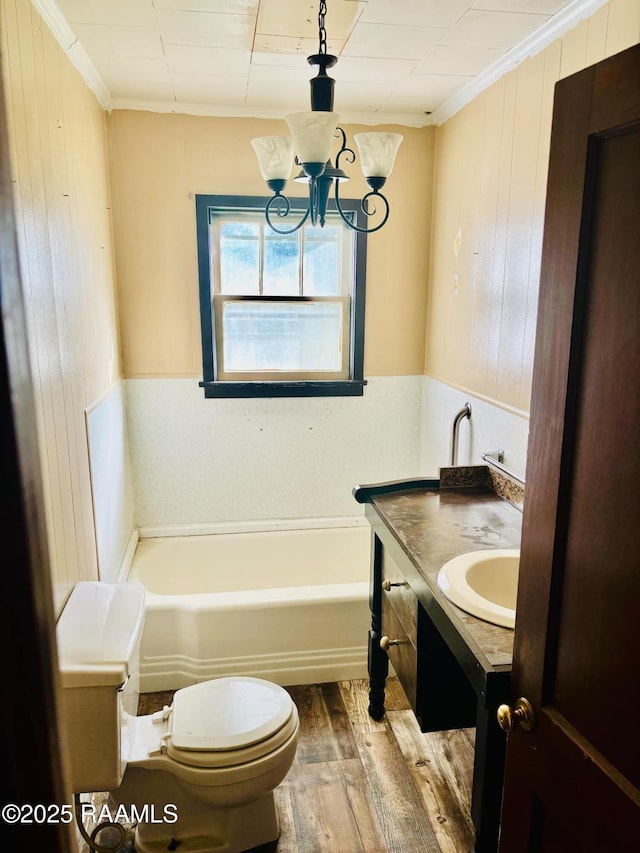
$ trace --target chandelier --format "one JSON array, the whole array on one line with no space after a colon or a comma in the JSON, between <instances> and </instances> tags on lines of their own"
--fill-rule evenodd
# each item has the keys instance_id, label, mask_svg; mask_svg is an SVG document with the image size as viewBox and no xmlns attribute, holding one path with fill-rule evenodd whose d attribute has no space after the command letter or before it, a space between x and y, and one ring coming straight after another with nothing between
<instances>
[{"instance_id":1,"label":"chandelier","mask_svg":"<svg viewBox=\"0 0 640 853\"><path fill-rule=\"evenodd\" d=\"M370 189L361 199L361 208L366 217L377 215L383 219L368 229L358 226L341 210L338 185L350 179L341 167L341 158L352 164L356 158L354 151L348 147L344 130L338 126L339 116L333 112L334 81L325 71L337 63L337 57L327 53L327 38L325 26L326 0L320 0L318 17L319 39L319 51L307 58L309 65L318 66L318 75L310 80L311 111L291 114L285 117L292 136L266 136L253 139L251 143L257 155L261 174L274 194L265 207L265 218L272 230L284 235L295 232L309 220L312 225L324 226L328 200L333 184L336 209L345 223L356 232L371 233L383 227L389 217L389 205L385 196L380 192L392 170L398 148L403 138L401 134L385 132L369 132L355 134L363 174ZM307 208L299 222L291 227L279 228L274 225L272 213L281 219L288 217L291 207L288 197L282 193L293 168L294 158L296 164L303 167L294 180L309 184L309 200ZM333 138L340 139L340 149L333 165L330 159Z\"/></svg>"}]
</instances>

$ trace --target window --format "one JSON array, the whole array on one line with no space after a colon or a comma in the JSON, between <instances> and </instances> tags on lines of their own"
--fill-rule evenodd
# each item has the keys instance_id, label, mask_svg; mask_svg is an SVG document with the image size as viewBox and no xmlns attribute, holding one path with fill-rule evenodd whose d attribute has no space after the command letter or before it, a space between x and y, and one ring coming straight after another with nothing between
<instances>
[{"instance_id":1,"label":"window","mask_svg":"<svg viewBox=\"0 0 640 853\"><path fill-rule=\"evenodd\" d=\"M282 235L273 231L265 221L264 210L268 198L254 197L196 195L196 210L203 364L203 386L206 397L222 397L362 395L363 389L364 308L366 257L366 234L357 233L344 224L336 210L329 210L324 228L306 225L293 234ZM360 201L341 201L342 208L355 224L361 225ZM306 199L292 199L291 204L294 224L306 207ZM283 228L292 227L283 219Z\"/></svg>"}]
</instances>

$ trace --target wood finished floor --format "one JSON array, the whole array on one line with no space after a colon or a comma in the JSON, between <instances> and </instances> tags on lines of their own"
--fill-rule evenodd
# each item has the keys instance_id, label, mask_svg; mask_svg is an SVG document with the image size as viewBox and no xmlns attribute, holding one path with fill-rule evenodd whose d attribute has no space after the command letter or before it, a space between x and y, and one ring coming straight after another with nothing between
<instances>
[{"instance_id":1,"label":"wood finished floor","mask_svg":"<svg viewBox=\"0 0 640 853\"><path fill-rule=\"evenodd\" d=\"M473 827L469 812L473 757L473 729L422 734L397 679L388 679L385 719L378 723L368 716L368 684L365 680L287 687L300 713L300 737L294 765L276 793L282 831L278 841L255 849L258 853L467 853L473 846ZM152 713L171 701L172 691L141 695L138 714Z\"/></svg>"}]
</instances>

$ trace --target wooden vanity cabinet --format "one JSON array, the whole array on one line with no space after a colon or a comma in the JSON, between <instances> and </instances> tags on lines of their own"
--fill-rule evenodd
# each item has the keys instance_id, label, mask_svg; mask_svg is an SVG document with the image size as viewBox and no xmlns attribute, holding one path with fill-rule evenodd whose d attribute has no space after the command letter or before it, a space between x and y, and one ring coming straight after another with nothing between
<instances>
[{"instance_id":1,"label":"wooden vanity cabinet","mask_svg":"<svg viewBox=\"0 0 640 853\"><path fill-rule=\"evenodd\" d=\"M355 500L365 504L365 515L372 528L370 591L371 626L368 634L369 714L377 721L384 716L385 683L391 662L423 732L476 727L471 813L476 830L475 853L497 853L506 738L496 721L497 706L508 700L513 646L513 631L488 624L459 610L445 598L436 583L437 570L449 559L465 551L499 547L518 548L522 513L487 487L443 488L439 480L417 480L357 487L354 491Z\"/></svg>"},{"instance_id":2,"label":"wooden vanity cabinet","mask_svg":"<svg viewBox=\"0 0 640 853\"><path fill-rule=\"evenodd\" d=\"M471 727L475 725L477 698L464 672L428 616L402 572L389 553L380 543L376 550L380 554L381 622L380 645L386 653L414 711L423 732Z\"/></svg>"}]
</instances>

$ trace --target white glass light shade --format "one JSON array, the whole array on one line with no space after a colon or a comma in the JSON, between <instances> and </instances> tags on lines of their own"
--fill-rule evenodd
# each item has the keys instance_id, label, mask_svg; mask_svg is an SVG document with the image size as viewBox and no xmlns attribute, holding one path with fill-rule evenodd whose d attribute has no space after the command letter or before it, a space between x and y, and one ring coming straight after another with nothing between
<instances>
[{"instance_id":1,"label":"white glass light shade","mask_svg":"<svg viewBox=\"0 0 640 853\"><path fill-rule=\"evenodd\" d=\"M392 171L397 151L403 138L402 134L383 132L367 132L354 135L359 151L362 172L365 178L374 177L387 178Z\"/></svg>"},{"instance_id":2,"label":"white glass light shade","mask_svg":"<svg viewBox=\"0 0 640 853\"><path fill-rule=\"evenodd\" d=\"M294 151L301 163L325 163L330 157L332 141L339 118L336 113L324 111L311 111L292 114L284 117L292 133Z\"/></svg>"},{"instance_id":3,"label":"white glass light shade","mask_svg":"<svg viewBox=\"0 0 640 853\"><path fill-rule=\"evenodd\" d=\"M258 160L261 173L265 181L277 179L287 180L290 176L293 164L293 148L289 137L283 136L265 136L252 139L251 144L255 151Z\"/></svg>"}]
</instances>

